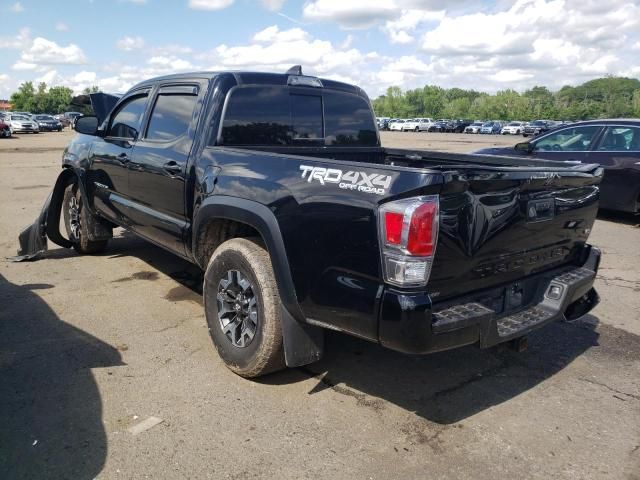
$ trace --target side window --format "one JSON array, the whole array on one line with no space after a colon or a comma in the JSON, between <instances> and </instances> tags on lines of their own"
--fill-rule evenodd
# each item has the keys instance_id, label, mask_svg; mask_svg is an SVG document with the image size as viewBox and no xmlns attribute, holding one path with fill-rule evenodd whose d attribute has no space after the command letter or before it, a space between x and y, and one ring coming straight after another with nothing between
<instances>
[{"instance_id":1,"label":"side window","mask_svg":"<svg viewBox=\"0 0 640 480\"><path fill-rule=\"evenodd\" d=\"M147 103L147 94L136 96L126 100L118 109L111 119L111 123L106 136L112 137L127 138L132 139L137 138Z\"/></svg>"},{"instance_id":2,"label":"side window","mask_svg":"<svg viewBox=\"0 0 640 480\"><path fill-rule=\"evenodd\" d=\"M363 146L377 146L377 133L369 105L362 97L350 94L328 92L324 94L325 130L325 145Z\"/></svg>"},{"instance_id":3,"label":"side window","mask_svg":"<svg viewBox=\"0 0 640 480\"><path fill-rule=\"evenodd\" d=\"M222 142L226 145L261 145L274 146L290 144L291 134L291 119L289 103L289 94L286 89L274 87L245 87L234 90L228 101L222 127Z\"/></svg>"},{"instance_id":4,"label":"side window","mask_svg":"<svg viewBox=\"0 0 640 480\"><path fill-rule=\"evenodd\" d=\"M564 129L550 134L534 142L535 146L535 150L548 151L585 151L589 150L591 143L596 136L601 127L598 126L587 126L583 127L577 127Z\"/></svg>"},{"instance_id":5,"label":"side window","mask_svg":"<svg viewBox=\"0 0 640 480\"><path fill-rule=\"evenodd\" d=\"M186 94L162 93L162 90L157 97L149 122L146 138L150 140L170 141L186 133L192 118L194 108L198 97L194 94L184 95Z\"/></svg>"},{"instance_id":6,"label":"side window","mask_svg":"<svg viewBox=\"0 0 640 480\"><path fill-rule=\"evenodd\" d=\"M597 151L629 151L640 152L640 128L634 127L608 127Z\"/></svg>"}]
</instances>

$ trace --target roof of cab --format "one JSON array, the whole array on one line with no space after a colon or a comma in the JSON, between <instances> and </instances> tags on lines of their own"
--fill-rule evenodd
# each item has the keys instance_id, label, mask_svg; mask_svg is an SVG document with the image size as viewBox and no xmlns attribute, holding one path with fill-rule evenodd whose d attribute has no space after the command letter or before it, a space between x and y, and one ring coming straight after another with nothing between
<instances>
[{"instance_id":1,"label":"roof of cab","mask_svg":"<svg viewBox=\"0 0 640 480\"><path fill-rule=\"evenodd\" d=\"M289 77L292 75L288 73L277 73L234 71L226 71L214 72L207 71L203 72L193 72L172 74L153 78L143 81L135 85L131 90L145 86L172 80L185 80L197 78L210 80L218 76L225 75L229 75L234 77L238 85L278 85L287 86ZM329 88L366 96L365 92L359 87L349 84L329 79L319 78L322 82L323 88Z\"/></svg>"}]
</instances>

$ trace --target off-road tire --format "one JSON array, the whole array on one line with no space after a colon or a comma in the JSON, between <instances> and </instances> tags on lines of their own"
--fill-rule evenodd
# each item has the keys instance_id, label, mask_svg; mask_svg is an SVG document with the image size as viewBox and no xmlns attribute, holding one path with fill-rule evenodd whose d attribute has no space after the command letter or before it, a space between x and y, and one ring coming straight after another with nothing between
<instances>
[{"instance_id":1,"label":"off-road tire","mask_svg":"<svg viewBox=\"0 0 640 480\"><path fill-rule=\"evenodd\" d=\"M108 239L104 240L93 241L89 239L87 228L90 213L84 207L80 189L76 183L74 183L66 188L62 206L65 229L67 233L67 238L73 243L73 247L79 254L95 254L104 251L108 243ZM74 199L77 206L77 218L79 221L79 228L73 229L71 225L72 217L70 206Z\"/></svg>"},{"instance_id":2,"label":"off-road tire","mask_svg":"<svg viewBox=\"0 0 640 480\"><path fill-rule=\"evenodd\" d=\"M210 335L219 355L230 370L244 378L253 378L285 368L281 320L281 302L276 283L270 257L261 240L254 238L235 238L222 243L213 253L209 261L204 278L203 294L205 313ZM236 346L223 331L222 323L219 317L217 296L223 279L227 277L229 271L238 271L250 282L252 292L255 296L257 307L257 323L254 336L245 347Z\"/></svg>"}]
</instances>

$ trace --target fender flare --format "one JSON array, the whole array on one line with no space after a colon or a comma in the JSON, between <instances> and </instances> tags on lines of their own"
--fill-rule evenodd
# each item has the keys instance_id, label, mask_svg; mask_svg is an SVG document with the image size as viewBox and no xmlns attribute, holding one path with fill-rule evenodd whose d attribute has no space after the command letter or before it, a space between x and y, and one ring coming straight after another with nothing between
<instances>
[{"instance_id":1,"label":"fender flare","mask_svg":"<svg viewBox=\"0 0 640 480\"><path fill-rule=\"evenodd\" d=\"M210 219L224 219L236 221L253 227L261 236L264 241L270 256L278 289L282 303L282 330L286 364L290 367L305 365L321 359L324 343L324 336L321 328L308 324L298 302L282 235L276 217L268 207L255 201L223 195L207 197L197 211L193 224L192 237L192 252L197 259L198 235ZM204 269L207 265L199 265Z\"/></svg>"}]
</instances>

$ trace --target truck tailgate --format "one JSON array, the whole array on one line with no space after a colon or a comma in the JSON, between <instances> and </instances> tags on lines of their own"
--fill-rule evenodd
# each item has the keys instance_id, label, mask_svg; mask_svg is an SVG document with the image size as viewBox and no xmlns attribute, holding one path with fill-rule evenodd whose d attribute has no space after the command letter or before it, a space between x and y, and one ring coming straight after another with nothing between
<instances>
[{"instance_id":1,"label":"truck tailgate","mask_svg":"<svg viewBox=\"0 0 640 480\"><path fill-rule=\"evenodd\" d=\"M586 241L596 217L602 169L593 165L591 170L582 166L560 168L524 167L469 167L452 166L444 175L445 181L440 194L440 231L428 289L434 303L450 297L515 281L529 275L576 261L582 246Z\"/></svg>"}]
</instances>

